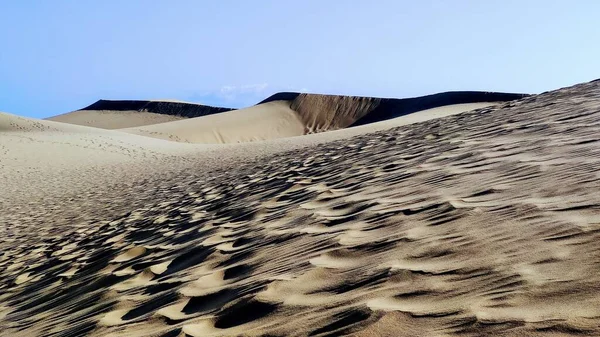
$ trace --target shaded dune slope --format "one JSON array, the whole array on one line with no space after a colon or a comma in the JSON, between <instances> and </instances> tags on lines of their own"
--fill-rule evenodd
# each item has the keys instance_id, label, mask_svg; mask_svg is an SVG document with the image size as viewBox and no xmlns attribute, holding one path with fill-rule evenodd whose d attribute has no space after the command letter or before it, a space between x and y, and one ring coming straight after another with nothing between
<instances>
[{"instance_id":1,"label":"shaded dune slope","mask_svg":"<svg viewBox=\"0 0 600 337\"><path fill-rule=\"evenodd\" d=\"M447 92L412 98L401 99L330 95L283 92L275 94L260 102L259 104L275 101L285 100L290 102L290 108L298 113L307 126L307 133L318 132L372 123L387 120L420 111L448 105L487 102L501 102L519 99L528 96L524 94L468 91L458 91L456 92Z\"/></svg>"},{"instance_id":2,"label":"shaded dune slope","mask_svg":"<svg viewBox=\"0 0 600 337\"><path fill-rule=\"evenodd\" d=\"M162 140L128 134L117 131L58 122L28 118L0 112L0 214L4 204L10 200L16 207L9 208L6 212L17 213L17 208L41 198L55 199L63 190L86 184L90 181L98 181L105 178L109 181L117 181L130 172L126 170L109 170L105 168L115 165L127 165L127 168L137 167L136 172L148 165L155 166L162 162L172 165L181 157L179 153L187 149L186 144L179 144ZM4 224L0 218L0 232ZM85 194L90 191L84 188Z\"/></svg>"}]
</instances>

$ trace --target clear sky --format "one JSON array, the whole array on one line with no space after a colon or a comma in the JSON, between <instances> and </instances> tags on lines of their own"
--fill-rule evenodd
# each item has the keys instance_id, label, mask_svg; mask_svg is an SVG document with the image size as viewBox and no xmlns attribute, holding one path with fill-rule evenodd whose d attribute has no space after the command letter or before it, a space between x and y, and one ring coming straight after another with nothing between
<instances>
[{"instance_id":1,"label":"clear sky","mask_svg":"<svg viewBox=\"0 0 600 337\"><path fill-rule=\"evenodd\" d=\"M452 90L476 90L536 93L600 78L600 1L502 0L359 0L172 0L168 1L134 0L39 0L0 0L0 111L35 117L45 117L81 108L99 99L177 99L230 107L248 106L277 91L294 91L388 97L408 97Z\"/></svg>"}]
</instances>

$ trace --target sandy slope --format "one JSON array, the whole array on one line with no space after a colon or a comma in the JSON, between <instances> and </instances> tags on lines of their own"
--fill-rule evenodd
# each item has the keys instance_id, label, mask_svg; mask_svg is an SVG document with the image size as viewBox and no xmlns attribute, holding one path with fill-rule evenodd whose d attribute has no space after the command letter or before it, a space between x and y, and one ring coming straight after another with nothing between
<instances>
[{"instance_id":1,"label":"sandy slope","mask_svg":"<svg viewBox=\"0 0 600 337\"><path fill-rule=\"evenodd\" d=\"M345 138L351 135L353 136L392 128L449 116L458 114L469 111L481 109L490 109L495 106L501 104L501 102L481 102L479 103L474 103L456 104L423 110L407 115L398 117L391 119L373 123L351 127L346 129L330 131L326 133L318 134L322 137L332 140ZM320 137L311 134L310 137Z\"/></svg>"},{"instance_id":2,"label":"sandy slope","mask_svg":"<svg viewBox=\"0 0 600 337\"><path fill-rule=\"evenodd\" d=\"M13 162L17 160L46 161L51 165L63 165L69 167L76 167L78 161L85 160L95 163L110 161L123 162L129 159L138 160L138 156L148 156L152 154L174 155L176 150L185 146L146 137L142 137L125 134L121 132L68 124L52 121L31 119L6 113L0 113L0 134L5 153L9 155L8 167L27 166L27 162ZM11 158L10 153L16 155Z\"/></svg>"},{"instance_id":3,"label":"sandy slope","mask_svg":"<svg viewBox=\"0 0 600 337\"><path fill-rule=\"evenodd\" d=\"M0 335L5 336L363 336L591 336L600 335L600 192L600 82L594 82L484 109L332 141L319 138L334 132L262 143L218 146L214 152L199 149L199 145L153 140L178 152L172 158L178 170L159 160L146 170L134 160L119 168L122 182L98 187L88 195L89 187L71 186L71 194L48 196L51 201L35 203L26 212L15 212L10 201L0 204ZM4 115L6 121L0 125L0 145L17 135L64 132L74 136L80 131L34 131L46 126ZM284 151L291 140L315 139L319 145ZM75 182L79 180L92 184L103 175L98 169L95 176L63 173ZM227 156L234 153L231 161L210 161L213 155ZM244 156L251 151L268 151L253 159ZM147 138L123 134L129 142ZM35 146L22 149L35 156Z\"/></svg>"},{"instance_id":4,"label":"sandy slope","mask_svg":"<svg viewBox=\"0 0 600 337\"><path fill-rule=\"evenodd\" d=\"M50 121L29 119L5 113L0 113L0 185L0 200L32 200L36 197L48 197L61 194L63 189L75 186L89 186L89 181L117 181L122 177L130 175L134 168L142 169L147 166L157 165L161 163L173 165L186 159L181 154L187 151L186 144L179 144L151 138L126 134L116 131L105 130ZM195 146L195 151L208 148Z\"/></svg>"}]
</instances>

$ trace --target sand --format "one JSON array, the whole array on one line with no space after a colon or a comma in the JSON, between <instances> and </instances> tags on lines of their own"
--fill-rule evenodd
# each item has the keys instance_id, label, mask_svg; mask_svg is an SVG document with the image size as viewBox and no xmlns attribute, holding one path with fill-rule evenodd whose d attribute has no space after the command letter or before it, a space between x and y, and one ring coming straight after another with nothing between
<instances>
[{"instance_id":1,"label":"sand","mask_svg":"<svg viewBox=\"0 0 600 337\"><path fill-rule=\"evenodd\" d=\"M233 110L228 108L215 107L175 100L100 100L92 104L79 110L47 118L48 120L71 124L107 129L113 129L144 126L154 124L208 115Z\"/></svg>"},{"instance_id":2,"label":"sand","mask_svg":"<svg viewBox=\"0 0 600 337\"><path fill-rule=\"evenodd\" d=\"M490 102L503 102L521 99L530 95L525 94L492 92L470 91L449 91L423 96L408 98L384 98L305 93L283 92L277 93L263 100L259 104L275 101L285 100L290 102L290 108L297 112L307 127L307 133L327 131L379 122L425 110L451 105Z\"/></svg>"},{"instance_id":3,"label":"sand","mask_svg":"<svg viewBox=\"0 0 600 337\"><path fill-rule=\"evenodd\" d=\"M53 121L105 129L117 129L122 128L137 127L185 119L185 117L148 112L143 112L132 110L121 111L107 110L77 110L69 113L48 118L48 120Z\"/></svg>"},{"instance_id":4,"label":"sand","mask_svg":"<svg viewBox=\"0 0 600 337\"><path fill-rule=\"evenodd\" d=\"M10 200L20 208L24 207L23 201L34 204L33 196L44 200L72 189L74 184L87 193L95 193L110 182L131 180L133 175L142 176L156 172L172 172L183 169L190 162L201 160L209 167L221 162L241 161L284 151L346 138L409 123L413 121L440 117L440 111L451 113L489 105L487 103L452 106L423 111L419 113L369 125L299 137L276 138L293 135L301 135L303 128L300 123L282 102L271 102L250 109L250 116L261 122L254 128L234 127L238 120L235 114L246 110L233 111L201 118L217 119L218 123L205 123L225 135L222 140L236 139L249 141L258 137L254 134L270 128L273 139L269 142L218 145L206 144L189 144L171 141L187 133L198 139L203 135L193 123L179 123L180 129L169 127L175 134L163 133L164 140L153 137L142 136L115 130L106 130L45 120L36 120L0 112L0 147L3 159L0 163L0 176L4 182L0 194L0 200ZM279 112L290 119L283 123L291 122L295 127L286 129L281 133L273 133ZM117 119L125 124L140 120L138 114L125 112ZM207 142L216 141L212 129L203 136ZM30 181L21 185L19 181ZM61 207L54 204L50 207ZM158 124L161 128L166 125Z\"/></svg>"},{"instance_id":5,"label":"sand","mask_svg":"<svg viewBox=\"0 0 600 337\"><path fill-rule=\"evenodd\" d=\"M495 105L498 102L487 102L450 105L436 108L423 110L412 114L388 120L347 129L356 118L347 120L343 114L342 118L332 113L323 118L301 111L293 110L289 101L273 101L248 108L201 117L172 122L150 125L142 127L119 129L124 132L161 139L189 143L218 144L226 144L262 141L301 136L321 132L323 138L330 140L336 137L346 137L422 121ZM366 104L359 101L359 106ZM341 104L349 104L342 100ZM348 109L353 111L358 109Z\"/></svg>"},{"instance_id":6,"label":"sand","mask_svg":"<svg viewBox=\"0 0 600 337\"><path fill-rule=\"evenodd\" d=\"M600 148L597 135L600 131L600 82L596 81L478 110L355 135L341 136L348 129L305 136L252 143L209 146L174 142L120 132L79 127L64 129L57 125L0 114L0 143L12 158L38 156L59 137L80 144L87 139L125 142L141 152L157 151L157 158L104 164L103 156L128 157L118 151L108 156L103 146L91 147L88 162L77 156L54 157L75 167L56 174L72 185L57 182L55 193L24 207L21 200L3 194L0 218L0 336L386 336L555 336L600 335L600 273ZM24 176L2 176L1 185L24 186L33 181L39 189L54 182L32 180L39 170ZM2 172L18 168L13 159L3 162ZM49 164L50 159L41 156L35 165Z\"/></svg>"},{"instance_id":7,"label":"sand","mask_svg":"<svg viewBox=\"0 0 600 337\"><path fill-rule=\"evenodd\" d=\"M43 120L35 120L0 112L0 186L0 201L5 202L10 201L23 208L23 203L33 202L37 198L50 198L62 194L62 190L68 190L78 185L86 193L93 191L83 186L90 186L90 182L101 184L108 181L118 181L136 171L144 170L146 166L155 166L161 164L175 166L186 159L181 154L187 151L186 145L145 137L131 135L120 132ZM200 150L207 149L211 146L203 145ZM199 147L195 146L194 151L198 151Z\"/></svg>"},{"instance_id":8,"label":"sand","mask_svg":"<svg viewBox=\"0 0 600 337\"><path fill-rule=\"evenodd\" d=\"M440 108L451 113L457 113L485 105L524 97L526 95L488 92L448 92L406 99L399 99L292 93L278 93L258 104L249 108L238 110L170 100L100 100L80 110L49 118L47 120L106 129L121 129L125 132L161 139L188 143L227 144L270 140L338 130L356 126L371 125L417 113L421 116L436 116L428 111ZM380 124L385 128L395 124Z\"/></svg>"}]
</instances>

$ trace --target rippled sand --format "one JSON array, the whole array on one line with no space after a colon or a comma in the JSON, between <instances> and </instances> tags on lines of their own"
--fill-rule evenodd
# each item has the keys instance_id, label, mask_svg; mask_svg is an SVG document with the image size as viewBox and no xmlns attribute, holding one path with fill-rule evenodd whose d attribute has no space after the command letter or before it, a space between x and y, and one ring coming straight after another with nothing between
<instances>
[{"instance_id":1,"label":"rippled sand","mask_svg":"<svg viewBox=\"0 0 600 337\"><path fill-rule=\"evenodd\" d=\"M98 199L65 200L65 211L44 208L31 217L2 208L0 238L0 335L17 336L368 336L538 336L600 335L600 82L597 81L483 109L240 162L231 161L209 170L203 162L187 162L179 169L102 191ZM63 212L77 210L80 202L78 218Z\"/></svg>"}]
</instances>

